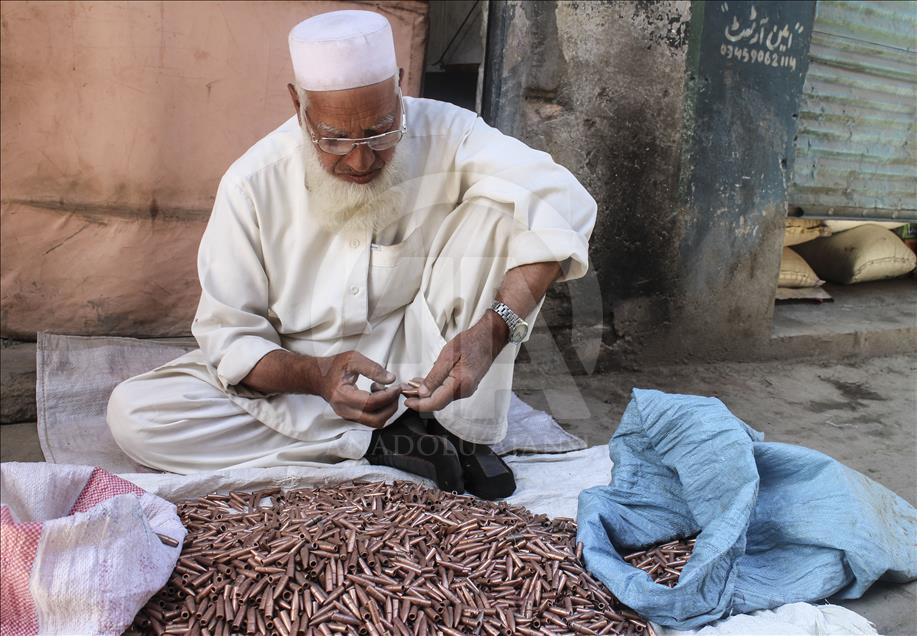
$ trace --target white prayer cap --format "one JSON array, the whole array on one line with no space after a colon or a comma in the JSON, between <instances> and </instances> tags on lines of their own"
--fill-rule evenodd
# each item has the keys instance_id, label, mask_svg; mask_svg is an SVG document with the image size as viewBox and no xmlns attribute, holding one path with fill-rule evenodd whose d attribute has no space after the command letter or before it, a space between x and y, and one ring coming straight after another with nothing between
<instances>
[{"instance_id":1,"label":"white prayer cap","mask_svg":"<svg viewBox=\"0 0 917 636\"><path fill-rule=\"evenodd\" d=\"M327 91L349 89L374 84L394 76L397 72L393 35L388 19L377 13L359 10L341 10L321 14L308 19L295 26L289 34L289 44L295 79L301 88L312 91Z\"/></svg>"}]
</instances>

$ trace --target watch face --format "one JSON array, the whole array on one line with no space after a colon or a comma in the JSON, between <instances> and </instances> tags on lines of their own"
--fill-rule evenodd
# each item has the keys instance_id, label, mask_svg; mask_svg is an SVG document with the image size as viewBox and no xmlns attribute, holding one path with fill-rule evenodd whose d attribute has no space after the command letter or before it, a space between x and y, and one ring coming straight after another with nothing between
<instances>
[{"instance_id":1,"label":"watch face","mask_svg":"<svg viewBox=\"0 0 917 636\"><path fill-rule=\"evenodd\" d=\"M510 341L516 343L521 342L526 337L528 330L528 324L521 320L514 326L510 336Z\"/></svg>"}]
</instances>

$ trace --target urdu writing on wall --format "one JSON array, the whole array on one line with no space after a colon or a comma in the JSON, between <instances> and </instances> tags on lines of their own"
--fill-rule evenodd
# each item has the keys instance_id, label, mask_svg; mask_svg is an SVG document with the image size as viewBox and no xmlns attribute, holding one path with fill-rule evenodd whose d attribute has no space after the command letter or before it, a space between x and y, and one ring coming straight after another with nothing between
<instances>
[{"instance_id":1,"label":"urdu writing on wall","mask_svg":"<svg viewBox=\"0 0 917 636\"><path fill-rule=\"evenodd\" d=\"M724 39L720 47L720 54L727 59L734 59L742 63L759 64L776 68L785 68L795 72L797 66L797 58L793 50L793 35L804 33L804 26L797 21L792 27L787 23L771 22L770 17L759 13L755 5L742 4L741 9L742 15L732 15L732 21L724 28ZM728 14L730 10L728 2L723 2L720 6L721 11ZM747 16L744 10L748 6Z\"/></svg>"}]
</instances>

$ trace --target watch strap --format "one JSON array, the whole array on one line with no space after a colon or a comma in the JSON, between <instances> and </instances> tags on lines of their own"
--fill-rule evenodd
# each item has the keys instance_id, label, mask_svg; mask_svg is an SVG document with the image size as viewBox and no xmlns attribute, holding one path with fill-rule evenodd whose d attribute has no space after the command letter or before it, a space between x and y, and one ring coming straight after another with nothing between
<instances>
[{"instance_id":1,"label":"watch strap","mask_svg":"<svg viewBox=\"0 0 917 636\"><path fill-rule=\"evenodd\" d=\"M490 308L502 318L509 328L510 339L511 341L514 328L521 320L521 319L512 309L502 302L494 300Z\"/></svg>"}]
</instances>

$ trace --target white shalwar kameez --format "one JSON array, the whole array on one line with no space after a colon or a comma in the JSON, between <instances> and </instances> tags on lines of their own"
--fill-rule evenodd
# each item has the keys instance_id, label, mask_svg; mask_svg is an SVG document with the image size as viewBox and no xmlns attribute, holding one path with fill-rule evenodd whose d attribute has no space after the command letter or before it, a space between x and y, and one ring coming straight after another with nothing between
<instances>
[{"instance_id":1,"label":"white shalwar kameez","mask_svg":"<svg viewBox=\"0 0 917 636\"><path fill-rule=\"evenodd\" d=\"M563 281L581 277L587 270L587 249L596 214L596 202L567 170L553 162L551 157L495 130L469 111L438 101L405 98L408 130L395 151L410 157L407 178L402 184L405 213L382 232L330 232L309 215L309 193L304 184L304 137L294 116L257 143L229 168L220 184L210 220L200 245L198 264L202 294L192 329L200 348L154 370L123 382L112 392L107 421L118 444L135 461L162 470L184 473L230 468L327 463L364 456L373 429L338 417L321 396L300 394L262 394L239 384L265 354L281 348L310 356L327 356L354 349L396 374L399 381L426 375L446 342L478 321L491 303L508 269L529 263L561 262ZM473 395L434 413L442 424L462 438L479 443L495 443L504 437L517 345L506 346ZM403 397L390 422L404 412ZM362 377L357 386L368 390L369 381Z\"/></svg>"}]
</instances>

